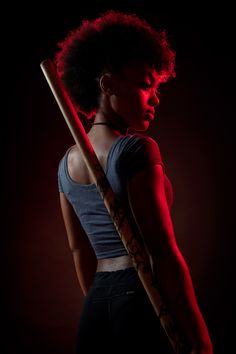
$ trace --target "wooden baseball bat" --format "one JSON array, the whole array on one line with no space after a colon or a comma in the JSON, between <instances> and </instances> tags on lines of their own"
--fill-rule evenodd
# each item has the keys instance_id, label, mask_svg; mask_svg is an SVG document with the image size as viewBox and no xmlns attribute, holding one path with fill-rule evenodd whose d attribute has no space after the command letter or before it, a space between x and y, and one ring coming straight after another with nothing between
<instances>
[{"instance_id":1,"label":"wooden baseball bat","mask_svg":"<svg viewBox=\"0 0 236 354\"><path fill-rule=\"evenodd\" d=\"M169 312L162 299L156 284L154 285L149 256L145 248L141 246L126 217L122 205L119 204L103 170L91 144L69 96L61 80L58 75L54 64L52 60L46 59L40 65L41 68L69 128L77 146L80 150L88 169L89 169L99 192L110 215L125 247L133 262L134 266L158 317L172 345L173 349L176 354L182 354L187 353L187 348L179 333L174 321Z\"/></svg>"}]
</instances>

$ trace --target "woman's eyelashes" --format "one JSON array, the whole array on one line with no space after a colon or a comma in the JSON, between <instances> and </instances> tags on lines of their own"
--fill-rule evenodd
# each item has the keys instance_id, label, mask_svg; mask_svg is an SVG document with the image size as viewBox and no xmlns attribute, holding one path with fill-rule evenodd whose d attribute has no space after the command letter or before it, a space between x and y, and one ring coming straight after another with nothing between
<instances>
[{"instance_id":1,"label":"woman's eyelashes","mask_svg":"<svg viewBox=\"0 0 236 354\"><path fill-rule=\"evenodd\" d=\"M141 85L140 85L142 89L146 90L150 89L152 85L151 84L151 83L147 81L145 81L141 82Z\"/></svg>"},{"instance_id":2,"label":"woman's eyelashes","mask_svg":"<svg viewBox=\"0 0 236 354\"><path fill-rule=\"evenodd\" d=\"M143 90L148 91L150 89L154 89L154 85L150 82L146 81L143 81L140 86L141 86L141 87ZM160 92L158 88L155 92L155 95L159 98L160 96Z\"/></svg>"}]
</instances>

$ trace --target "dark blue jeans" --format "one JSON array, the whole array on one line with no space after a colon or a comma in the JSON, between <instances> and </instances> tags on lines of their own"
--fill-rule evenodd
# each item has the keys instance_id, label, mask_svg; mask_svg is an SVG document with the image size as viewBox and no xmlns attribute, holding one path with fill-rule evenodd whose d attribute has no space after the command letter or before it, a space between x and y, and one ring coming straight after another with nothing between
<instances>
[{"instance_id":1,"label":"dark blue jeans","mask_svg":"<svg viewBox=\"0 0 236 354\"><path fill-rule=\"evenodd\" d=\"M77 354L89 353L92 351L99 353L124 353L128 352L133 353L139 352L143 349L145 353L166 354L173 354L173 350L145 291L134 268L128 268L128 269L111 272L100 272L96 273L93 284L85 300L78 330L77 343Z\"/></svg>"}]
</instances>

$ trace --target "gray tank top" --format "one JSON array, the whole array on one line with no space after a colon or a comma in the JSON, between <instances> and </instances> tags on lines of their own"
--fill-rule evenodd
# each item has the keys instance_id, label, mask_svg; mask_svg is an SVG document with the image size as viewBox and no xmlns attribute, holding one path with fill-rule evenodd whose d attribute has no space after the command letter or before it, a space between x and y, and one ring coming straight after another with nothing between
<instances>
[{"instance_id":1,"label":"gray tank top","mask_svg":"<svg viewBox=\"0 0 236 354\"><path fill-rule=\"evenodd\" d=\"M69 148L59 163L58 174L58 181L59 191L64 193L66 197L73 207L86 233L95 252L97 259L102 259L126 255L127 252L123 244L111 218L97 189L95 184L81 184L70 178L68 171L67 160L70 149ZM105 173L110 184L118 200L122 205L131 224L135 227L135 223L129 205L126 186L128 181L134 174L148 166L160 164L164 167L158 145L152 138L136 134L131 135L119 136L113 143L108 154ZM167 198L170 206L172 203L172 187L166 175L166 190Z\"/></svg>"}]
</instances>

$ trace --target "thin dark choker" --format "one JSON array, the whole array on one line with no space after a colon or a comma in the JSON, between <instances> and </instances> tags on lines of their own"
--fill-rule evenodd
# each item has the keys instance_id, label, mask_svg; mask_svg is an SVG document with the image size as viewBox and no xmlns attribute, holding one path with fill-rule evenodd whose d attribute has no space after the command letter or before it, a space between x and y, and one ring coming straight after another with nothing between
<instances>
[{"instance_id":1,"label":"thin dark choker","mask_svg":"<svg viewBox=\"0 0 236 354\"><path fill-rule=\"evenodd\" d=\"M105 125L113 129L117 130L121 132L125 132L126 130L126 128L118 126L109 122L96 122L91 124L93 125L91 126L98 125Z\"/></svg>"}]
</instances>

